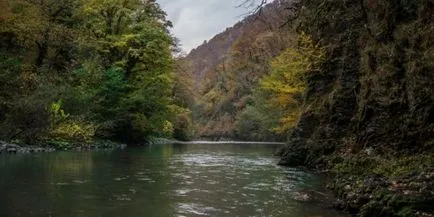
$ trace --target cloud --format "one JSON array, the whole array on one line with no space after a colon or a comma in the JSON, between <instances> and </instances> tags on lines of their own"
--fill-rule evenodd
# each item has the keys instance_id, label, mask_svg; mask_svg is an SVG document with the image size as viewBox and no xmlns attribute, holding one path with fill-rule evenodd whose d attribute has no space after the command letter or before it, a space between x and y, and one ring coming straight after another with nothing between
<instances>
[{"instance_id":1,"label":"cloud","mask_svg":"<svg viewBox=\"0 0 434 217\"><path fill-rule=\"evenodd\" d=\"M172 31L175 36L180 39L182 49L187 52L201 44L205 40L209 40L215 35L223 31L237 22L241 20L248 11L248 9L241 7L235 7L240 4L240 0L156 0L167 13L169 20L173 21L174 27Z\"/></svg>"}]
</instances>

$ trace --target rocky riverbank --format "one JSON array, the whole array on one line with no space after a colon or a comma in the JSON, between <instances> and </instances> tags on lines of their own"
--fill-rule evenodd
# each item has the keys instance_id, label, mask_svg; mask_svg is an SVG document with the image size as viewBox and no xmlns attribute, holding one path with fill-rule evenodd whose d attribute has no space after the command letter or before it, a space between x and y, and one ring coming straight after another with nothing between
<instances>
[{"instance_id":1,"label":"rocky riverbank","mask_svg":"<svg viewBox=\"0 0 434 217\"><path fill-rule=\"evenodd\" d=\"M365 217L430 217L434 216L434 157L431 152L416 155L412 154L393 154L377 153L371 149L364 150L354 155L349 151L336 151L335 153L318 157L314 154L320 150L310 146L300 146L300 143L294 143L288 145L277 154L283 157L280 164L287 166L305 166L311 169L327 173L331 176L328 188L334 191L338 199L334 205L335 208L346 211L356 216Z\"/></svg>"},{"instance_id":2,"label":"rocky riverbank","mask_svg":"<svg viewBox=\"0 0 434 217\"><path fill-rule=\"evenodd\" d=\"M352 213L359 213L359 216L367 217L384 216L418 216L423 217L434 216L433 209L434 200L433 195L433 183L434 173L414 173L402 178L390 179L380 176L356 176L358 175L338 177L328 186L336 192L340 199L336 202L335 207L336 208L348 211Z\"/></svg>"},{"instance_id":3,"label":"rocky riverbank","mask_svg":"<svg viewBox=\"0 0 434 217\"><path fill-rule=\"evenodd\" d=\"M22 146L14 144L7 143L3 141L0 141L0 155L9 154L24 154L33 153L48 152L52 152L56 150L56 149L51 147L45 148L46 147L28 146Z\"/></svg>"},{"instance_id":4,"label":"rocky riverbank","mask_svg":"<svg viewBox=\"0 0 434 217\"><path fill-rule=\"evenodd\" d=\"M55 142L52 141L40 146L21 145L6 142L4 141L0 141L0 155L15 154L22 154L39 153L59 151L85 151L89 150L110 149L115 149L120 148L122 149L127 147L127 145L113 142L109 141L95 141L90 144L74 144L66 142L57 141Z\"/></svg>"}]
</instances>

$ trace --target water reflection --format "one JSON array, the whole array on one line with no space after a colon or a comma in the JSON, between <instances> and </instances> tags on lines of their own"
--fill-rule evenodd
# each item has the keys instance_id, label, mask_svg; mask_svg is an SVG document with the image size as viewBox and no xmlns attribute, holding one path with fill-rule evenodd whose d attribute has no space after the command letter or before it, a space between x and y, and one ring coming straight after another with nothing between
<instances>
[{"instance_id":1,"label":"water reflection","mask_svg":"<svg viewBox=\"0 0 434 217\"><path fill-rule=\"evenodd\" d=\"M252 145L230 144L177 144L113 151L70 153L55 153L20 156L7 156L0 158L0 195L0 216L146 216L150 217L181 216L284 216L292 217L317 216L329 217L339 215L330 210L321 208L317 202L303 202L304 192L322 192L321 180L315 176L296 169L279 167L272 155L278 145L256 144Z\"/></svg>"}]
</instances>

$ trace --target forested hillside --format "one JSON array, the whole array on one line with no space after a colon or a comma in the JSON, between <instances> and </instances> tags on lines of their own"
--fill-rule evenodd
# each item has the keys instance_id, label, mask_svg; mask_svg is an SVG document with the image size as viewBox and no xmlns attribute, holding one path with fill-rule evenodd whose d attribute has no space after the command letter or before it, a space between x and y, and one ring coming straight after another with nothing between
<instances>
[{"instance_id":1,"label":"forested hillside","mask_svg":"<svg viewBox=\"0 0 434 217\"><path fill-rule=\"evenodd\" d=\"M174 41L168 29L172 24L165 19L166 15L155 1L124 0L48 0L44 1L28 0L2 0L0 8L0 139L17 143L61 146L65 144L85 144L97 139L106 139L138 145L151 137L171 137L176 127L174 123L177 115L182 113L186 110L174 104L173 95L173 64L172 51L174 47Z\"/></svg>"},{"instance_id":2,"label":"forested hillside","mask_svg":"<svg viewBox=\"0 0 434 217\"><path fill-rule=\"evenodd\" d=\"M292 38L287 28L282 28L289 13L283 9L285 2L276 1L263 9L260 13L249 16L243 20L194 49L185 57L179 59L178 75L182 78L190 78L189 86L190 106L193 111L193 117L195 124L195 137L206 137L218 139L222 137L246 139L252 140L281 139L282 135L278 136L272 129L279 125L278 114L282 112L280 108L273 108L269 105L256 109L251 106L255 101L255 89L258 85L260 79L270 71L269 61L289 46ZM273 116L268 112L273 109Z\"/></svg>"}]
</instances>

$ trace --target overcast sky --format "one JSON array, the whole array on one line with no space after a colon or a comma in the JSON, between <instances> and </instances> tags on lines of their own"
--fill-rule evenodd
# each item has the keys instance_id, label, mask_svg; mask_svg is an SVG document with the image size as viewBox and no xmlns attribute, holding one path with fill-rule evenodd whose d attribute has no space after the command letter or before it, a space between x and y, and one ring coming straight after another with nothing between
<instances>
[{"instance_id":1,"label":"overcast sky","mask_svg":"<svg viewBox=\"0 0 434 217\"><path fill-rule=\"evenodd\" d=\"M238 21L250 10L244 7L236 7L243 0L157 0L163 9L167 12L169 20L173 21L174 27L172 31L175 36L180 39L183 51L187 52L201 44L205 40L209 40L215 35L221 32L227 28L233 25Z\"/></svg>"}]
</instances>

